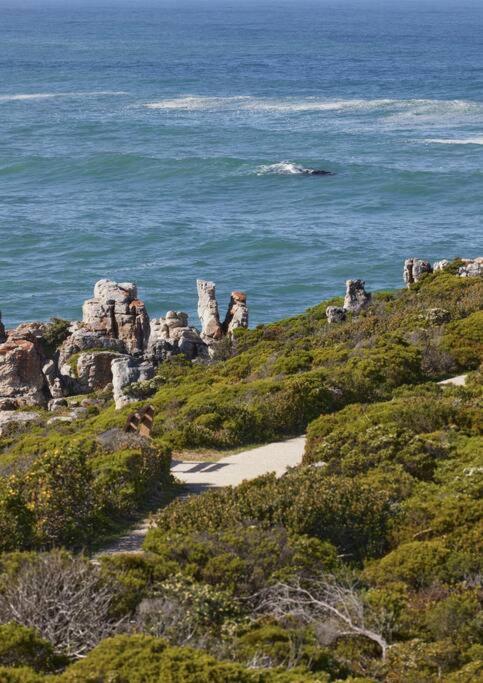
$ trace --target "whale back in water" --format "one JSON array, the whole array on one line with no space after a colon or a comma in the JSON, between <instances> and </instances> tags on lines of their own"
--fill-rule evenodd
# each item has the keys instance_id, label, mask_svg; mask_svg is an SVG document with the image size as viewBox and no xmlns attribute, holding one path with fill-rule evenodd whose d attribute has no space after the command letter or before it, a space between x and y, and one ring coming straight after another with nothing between
<instances>
[{"instance_id":1,"label":"whale back in water","mask_svg":"<svg viewBox=\"0 0 483 683\"><path fill-rule=\"evenodd\" d=\"M304 170L303 174L306 175L335 175L333 172L320 169L311 169L309 168Z\"/></svg>"},{"instance_id":2,"label":"whale back in water","mask_svg":"<svg viewBox=\"0 0 483 683\"><path fill-rule=\"evenodd\" d=\"M289 161L285 161L269 165L261 166L257 169L257 175L265 175L269 174L282 175L307 175L326 176L335 175L333 172L321 169L306 167Z\"/></svg>"}]
</instances>

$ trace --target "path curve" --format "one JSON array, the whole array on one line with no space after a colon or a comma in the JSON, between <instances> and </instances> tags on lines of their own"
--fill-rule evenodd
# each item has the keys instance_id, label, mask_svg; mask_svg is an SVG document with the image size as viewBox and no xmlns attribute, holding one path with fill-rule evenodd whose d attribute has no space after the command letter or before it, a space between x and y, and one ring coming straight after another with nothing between
<instances>
[{"instance_id":1,"label":"path curve","mask_svg":"<svg viewBox=\"0 0 483 683\"><path fill-rule=\"evenodd\" d=\"M302 460L306 440L305 435L287 440L272 443L232 455L215 462L204 462L173 460L171 470L174 476L185 484L186 495L199 494L209 489L227 486L235 486L246 480L250 480L267 473L273 472L278 476L283 475L289 467L297 466ZM135 528L96 554L96 557L131 552L140 552L145 536L154 519L150 516L145 519Z\"/></svg>"}]
</instances>

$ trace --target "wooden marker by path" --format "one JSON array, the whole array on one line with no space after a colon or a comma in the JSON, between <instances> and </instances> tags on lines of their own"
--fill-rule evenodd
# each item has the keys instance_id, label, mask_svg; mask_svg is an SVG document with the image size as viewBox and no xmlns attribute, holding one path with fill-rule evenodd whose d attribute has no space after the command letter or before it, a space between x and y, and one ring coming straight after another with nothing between
<instances>
[{"instance_id":1,"label":"wooden marker by path","mask_svg":"<svg viewBox=\"0 0 483 683\"><path fill-rule=\"evenodd\" d=\"M149 405L142 408L138 411L128 416L124 431L130 433L136 433L146 438L150 439L153 425L154 409L152 405Z\"/></svg>"}]
</instances>

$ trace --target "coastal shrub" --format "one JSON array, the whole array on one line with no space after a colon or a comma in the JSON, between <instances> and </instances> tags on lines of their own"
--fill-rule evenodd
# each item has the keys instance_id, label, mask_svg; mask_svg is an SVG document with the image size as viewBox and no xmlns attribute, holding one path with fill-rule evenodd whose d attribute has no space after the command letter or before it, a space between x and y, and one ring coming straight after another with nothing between
<instances>
[{"instance_id":1,"label":"coastal shrub","mask_svg":"<svg viewBox=\"0 0 483 683\"><path fill-rule=\"evenodd\" d=\"M65 448L47 452L37 459L25 478L25 493L28 508L32 511L34 518L34 532L37 544L44 547L51 547L57 545L76 545L84 543L92 536L96 501L93 489L94 476L87 460L87 454L80 448Z\"/></svg>"},{"instance_id":2,"label":"coastal shrub","mask_svg":"<svg viewBox=\"0 0 483 683\"><path fill-rule=\"evenodd\" d=\"M415 541L401 545L366 569L365 575L369 580L377 585L383 585L387 582L400 581L414 588L421 588L437 581L444 581L448 579L450 573L448 569L447 562L450 555L450 550L442 540L436 539L429 541Z\"/></svg>"},{"instance_id":3,"label":"coastal shrub","mask_svg":"<svg viewBox=\"0 0 483 683\"><path fill-rule=\"evenodd\" d=\"M71 658L82 657L102 639L118 631L124 620L111 617L110 608L116 587L107 583L97 567L82 556L72 556L60 550L48 553L33 554L22 558L8 582L4 581L0 593L0 624L8 624L13 621L35 631L44 639L48 641L56 655Z\"/></svg>"},{"instance_id":4,"label":"coastal shrub","mask_svg":"<svg viewBox=\"0 0 483 683\"><path fill-rule=\"evenodd\" d=\"M338 563L336 550L331 544L305 536L289 536L284 528L264 528L254 525L239 524L231 529L220 531L190 533L185 531L175 531L165 532L159 527L150 532L143 548L156 556L156 562L166 567L166 572L179 572L197 581L221 588L238 597L249 597L272 581L300 572L310 572L317 568L330 572L334 571Z\"/></svg>"},{"instance_id":5,"label":"coastal shrub","mask_svg":"<svg viewBox=\"0 0 483 683\"><path fill-rule=\"evenodd\" d=\"M394 516L395 504L401 499L410 483L402 472L353 477L328 476L323 470L308 467L295 470L278 480L272 475L267 475L235 487L206 493L199 497L175 502L158 514L156 520L158 528L167 531L204 531L209 532L236 527L243 523L252 523L267 527L284 527L292 534L307 534L331 543L357 561L364 557L380 554L387 545L389 520ZM151 541L151 531L146 542L148 548Z\"/></svg>"},{"instance_id":6,"label":"coastal shrub","mask_svg":"<svg viewBox=\"0 0 483 683\"><path fill-rule=\"evenodd\" d=\"M162 681L168 683L303 683L322 680L307 673L295 672L259 671L247 669L236 663L219 661L201 651L185 647L171 647L162 639L145 635L133 635L131 636L118 636L104 641L84 659L69 667L57 680L61 683L87 683L102 680L110 680L122 683L156 683Z\"/></svg>"},{"instance_id":7,"label":"coastal shrub","mask_svg":"<svg viewBox=\"0 0 483 683\"><path fill-rule=\"evenodd\" d=\"M59 666L63 662L60 658L55 656L52 645L46 640L40 637L36 631L14 622L6 624L0 624L0 666L11 667L30 667L38 671L50 671Z\"/></svg>"},{"instance_id":8,"label":"coastal shrub","mask_svg":"<svg viewBox=\"0 0 483 683\"><path fill-rule=\"evenodd\" d=\"M24 494L23 485L15 475L4 479L0 478L0 552L11 551L28 545L31 541L33 534L33 516L32 512L27 505Z\"/></svg>"},{"instance_id":9,"label":"coastal shrub","mask_svg":"<svg viewBox=\"0 0 483 683\"><path fill-rule=\"evenodd\" d=\"M479 366L483 359L483 311L479 310L464 318L449 324L442 339L442 349L450 353L456 364L457 368L462 371L475 369Z\"/></svg>"},{"instance_id":10,"label":"coastal shrub","mask_svg":"<svg viewBox=\"0 0 483 683\"><path fill-rule=\"evenodd\" d=\"M46 679L44 676L37 673L29 667L17 667L13 668L0 666L0 681L3 683L45 683Z\"/></svg>"},{"instance_id":11,"label":"coastal shrub","mask_svg":"<svg viewBox=\"0 0 483 683\"><path fill-rule=\"evenodd\" d=\"M50 320L42 336L42 340L44 345L44 348L48 356L52 356L65 339L68 337L69 333L70 321L56 317L50 318Z\"/></svg>"}]
</instances>

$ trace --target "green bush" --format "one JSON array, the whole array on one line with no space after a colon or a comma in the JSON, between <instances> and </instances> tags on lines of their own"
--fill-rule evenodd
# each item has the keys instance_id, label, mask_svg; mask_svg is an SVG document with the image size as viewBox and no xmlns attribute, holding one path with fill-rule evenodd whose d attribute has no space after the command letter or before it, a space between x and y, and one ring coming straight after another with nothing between
<instances>
[{"instance_id":1,"label":"green bush","mask_svg":"<svg viewBox=\"0 0 483 683\"><path fill-rule=\"evenodd\" d=\"M212 683L299 683L321 680L308 674L270 671L257 671L246 669L238 664L219 661L201 651L188 648L170 647L162 639L141 635L119 636L104 641L84 659L69 667L64 674L55 679L62 683L92 683L102 680L116 681L118 683Z\"/></svg>"},{"instance_id":2,"label":"green bush","mask_svg":"<svg viewBox=\"0 0 483 683\"><path fill-rule=\"evenodd\" d=\"M52 647L50 643L39 636L36 631L16 623L10 623L8 624L0 624L0 666L11 667L30 667L38 671L51 671L60 664L59 658L55 655Z\"/></svg>"},{"instance_id":3,"label":"green bush","mask_svg":"<svg viewBox=\"0 0 483 683\"><path fill-rule=\"evenodd\" d=\"M402 472L372 474L355 477L328 476L322 469L308 467L294 470L277 480L274 475L266 475L237 487L208 492L199 497L175 502L158 514L156 521L158 528L170 532L209 532L237 527L241 524L253 523L266 527L283 527L293 534L306 534L334 544L339 550L357 561L365 557L381 554L387 545L388 524L394 515L395 505L409 484L407 477ZM145 546L150 547L151 540L157 532L150 531Z\"/></svg>"},{"instance_id":4,"label":"green bush","mask_svg":"<svg viewBox=\"0 0 483 683\"><path fill-rule=\"evenodd\" d=\"M284 528L265 529L254 525L244 526L240 524L226 531L198 532L191 533L184 531L164 532L160 527L151 531L145 543L145 550L155 554L157 571L162 566L167 577L173 572L182 573L197 581L221 588L239 597L249 597L270 583L297 573L323 569L332 573L338 565L335 548L327 542L305 536L289 536Z\"/></svg>"}]
</instances>

